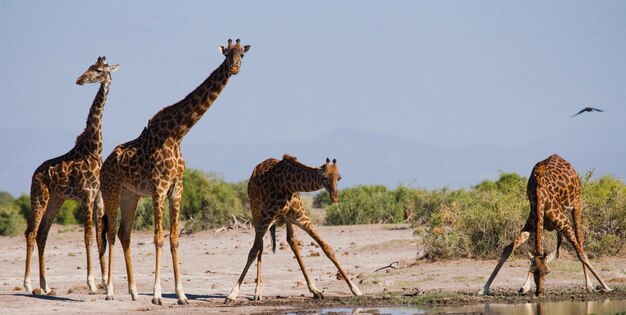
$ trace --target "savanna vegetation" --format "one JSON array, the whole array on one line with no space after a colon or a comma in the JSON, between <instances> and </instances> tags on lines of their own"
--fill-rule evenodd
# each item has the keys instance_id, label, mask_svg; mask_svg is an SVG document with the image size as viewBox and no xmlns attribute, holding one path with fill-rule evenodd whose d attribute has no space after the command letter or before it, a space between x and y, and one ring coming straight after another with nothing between
<instances>
[{"instance_id":1,"label":"savanna vegetation","mask_svg":"<svg viewBox=\"0 0 626 315\"><path fill-rule=\"evenodd\" d=\"M331 204L327 193L322 192L315 196L314 205L324 207L327 213L326 224L333 225L379 223L411 223L415 229L415 233L423 242L426 257L433 259L474 258L498 258L503 247L509 244L520 231L528 217L529 205L526 195L527 178L514 173L501 173L499 179L495 181L486 180L469 189L450 190L446 188L434 190L415 189L401 186L393 190L380 186L359 186L345 189L340 192L340 201L338 205ZM583 176L583 223L585 239L585 248L590 256L603 256L616 254L623 248L626 241L626 185L620 180L609 175L591 180L593 172L589 171ZM544 241L547 248L554 248L556 241L556 234L552 232L546 234ZM524 254L527 248L522 247L517 253ZM568 243L564 248L570 248Z\"/></svg>"},{"instance_id":2,"label":"savanna vegetation","mask_svg":"<svg viewBox=\"0 0 626 315\"><path fill-rule=\"evenodd\" d=\"M339 204L331 204L327 191L321 191L313 196L313 207L325 209L325 225L340 225L391 223L411 223L425 250L425 257L432 259L478 258L497 258L504 246L511 242L522 227L528 215L529 205L526 195L527 178L514 173L502 173L496 181L486 180L471 188L453 190L446 188L431 190L419 189L402 186L392 189L379 185L356 186L341 190ZM247 181L229 183L217 174L188 169L184 176L184 194L180 211L181 228L188 232L194 232L213 227L223 226L234 220L245 221L250 219L247 196ZM585 247L588 253L595 256L615 255L622 249L626 241L626 185L620 180L611 176L605 176L593 179L591 170L583 176L583 221L585 237ZM0 193L0 235L14 235L23 233L30 209L30 200L26 194L14 199L9 193ZM138 206L134 223L134 229L147 229L153 226L152 200L143 197ZM83 224L84 218L78 202L67 201L55 221L60 224ZM552 249L556 242L556 233L547 233L545 238L546 246ZM169 227L169 212L164 210L164 226ZM524 247L517 253L524 254Z\"/></svg>"}]
</instances>

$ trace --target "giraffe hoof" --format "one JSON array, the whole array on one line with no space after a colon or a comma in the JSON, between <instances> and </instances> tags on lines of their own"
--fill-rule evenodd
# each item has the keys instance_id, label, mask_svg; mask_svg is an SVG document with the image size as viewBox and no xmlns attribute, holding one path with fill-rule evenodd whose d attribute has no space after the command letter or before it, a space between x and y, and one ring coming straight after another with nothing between
<instances>
[{"instance_id":1,"label":"giraffe hoof","mask_svg":"<svg viewBox=\"0 0 626 315\"><path fill-rule=\"evenodd\" d=\"M183 300L178 300L178 305L188 305L190 304L188 300L186 299L181 299Z\"/></svg>"},{"instance_id":2,"label":"giraffe hoof","mask_svg":"<svg viewBox=\"0 0 626 315\"><path fill-rule=\"evenodd\" d=\"M522 287L517 290L518 294L523 295L525 295L530 291L525 289L525 288Z\"/></svg>"},{"instance_id":3,"label":"giraffe hoof","mask_svg":"<svg viewBox=\"0 0 626 315\"><path fill-rule=\"evenodd\" d=\"M107 296L106 295L105 300L110 301L110 300L114 300L114 296Z\"/></svg>"},{"instance_id":4,"label":"giraffe hoof","mask_svg":"<svg viewBox=\"0 0 626 315\"><path fill-rule=\"evenodd\" d=\"M230 306L234 304L235 302L235 300L230 298L226 298L224 302L225 305L229 305Z\"/></svg>"},{"instance_id":5,"label":"giraffe hoof","mask_svg":"<svg viewBox=\"0 0 626 315\"><path fill-rule=\"evenodd\" d=\"M151 304L159 305L163 305L162 300L161 298L153 298L151 302L153 303Z\"/></svg>"},{"instance_id":6,"label":"giraffe hoof","mask_svg":"<svg viewBox=\"0 0 626 315\"><path fill-rule=\"evenodd\" d=\"M35 288L37 289L32 290L32 294L35 295L42 295L43 291L39 288Z\"/></svg>"},{"instance_id":7,"label":"giraffe hoof","mask_svg":"<svg viewBox=\"0 0 626 315\"><path fill-rule=\"evenodd\" d=\"M262 296L260 295L255 295L253 299L253 301L260 301L262 300Z\"/></svg>"},{"instance_id":8,"label":"giraffe hoof","mask_svg":"<svg viewBox=\"0 0 626 315\"><path fill-rule=\"evenodd\" d=\"M314 293L313 294L313 298L316 299L323 300L324 298L323 294L321 293L323 292L316 292Z\"/></svg>"},{"instance_id":9,"label":"giraffe hoof","mask_svg":"<svg viewBox=\"0 0 626 315\"><path fill-rule=\"evenodd\" d=\"M50 290L47 294L49 296L56 296L57 294L55 290L54 289Z\"/></svg>"}]
</instances>

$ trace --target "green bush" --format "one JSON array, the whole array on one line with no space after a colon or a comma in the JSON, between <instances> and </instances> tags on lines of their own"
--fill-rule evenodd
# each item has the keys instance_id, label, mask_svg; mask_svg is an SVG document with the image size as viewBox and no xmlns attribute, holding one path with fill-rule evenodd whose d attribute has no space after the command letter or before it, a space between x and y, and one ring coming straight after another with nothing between
<instances>
[{"instance_id":1,"label":"green bush","mask_svg":"<svg viewBox=\"0 0 626 315\"><path fill-rule=\"evenodd\" d=\"M14 199L13 197L10 193L6 192L0 191L0 206L1 206L14 203Z\"/></svg>"},{"instance_id":2,"label":"green bush","mask_svg":"<svg viewBox=\"0 0 626 315\"><path fill-rule=\"evenodd\" d=\"M19 198L15 199L14 202L15 206L19 209L19 213L26 219L30 216L31 208L30 196L25 194L22 194Z\"/></svg>"},{"instance_id":3,"label":"green bush","mask_svg":"<svg viewBox=\"0 0 626 315\"><path fill-rule=\"evenodd\" d=\"M185 229L192 232L223 225L228 223L233 216L239 217L249 220L251 216L249 211L247 211L241 198L247 198L247 193L243 193L247 188L247 182L241 182L233 185L225 182L221 177L213 173L206 174L198 170L186 170L184 177L184 192L181 210L181 218L186 221Z\"/></svg>"},{"instance_id":4,"label":"green bush","mask_svg":"<svg viewBox=\"0 0 626 315\"><path fill-rule=\"evenodd\" d=\"M139 230L144 229L149 229L154 228L154 220L153 201L151 197L144 197L139 200L136 210L135 215L133 222L133 229ZM164 230L168 230L170 226L169 215L169 205L166 200L163 210L163 215L162 222Z\"/></svg>"},{"instance_id":5,"label":"green bush","mask_svg":"<svg viewBox=\"0 0 626 315\"><path fill-rule=\"evenodd\" d=\"M467 192L455 191L444 195L435 211L423 213L424 217L415 218L416 223L422 220L425 224L417 226L416 233L422 237L429 257L435 259L465 258L470 257L497 259L503 248L512 242L516 235L521 231L530 211L530 205L526 195L526 179L516 174L502 173L497 181L484 181ZM595 180L590 180L592 173L587 173L584 180L583 201L582 210L583 216L582 221L585 240L585 248L588 253L595 256L614 255L621 251L626 241L626 186L619 180L610 176L605 176ZM547 250L553 249L556 243L556 234L545 231L543 242ZM517 250L517 255L523 255L535 241L531 239L526 245ZM564 249L571 250L571 246L564 244Z\"/></svg>"},{"instance_id":6,"label":"green bush","mask_svg":"<svg viewBox=\"0 0 626 315\"><path fill-rule=\"evenodd\" d=\"M55 223L63 225L76 224L78 223L74 213L83 212L80 202L73 200L66 200L61 207L58 214L55 219ZM84 213L80 214L84 217Z\"/></svg>"},{"instance_id":7,"label":"green bush","mask_svg":"<svg viewBox=\"0 0 626 315\"><path fill-rule=\"evenodd\" d=\"M626 187L622 181L611 176L604 176L592 181L587 180L593 172L587 172L582 200L583 202L582 210L583 220L583 234L585 238L585 243L584 247L587 252L597 256L614 255L618 253L623 247L626 241Z\"/></svg>"},{"instance_id":8,"label":"green bush","mask_svg":"<svg viewBox=\"0 0 626 315\"><path fill-rule=\"evenodd\" d=\"M445 193L438 199L440 203L434 212L425 219L426 225L417 227L416 231L423 239L427 254L432 259L475 258L498 258L503 248L512 242L524 225L529 213L529 204L526 197L526 179L516 174L508 173L502 173L497 181L484 181L468 191L458 190ZM544 237L545 248L553 248L556 242L554 237ZM524 255L532 240L517 251L516 255Z\"/></svg>"},{"instance_id":9,"label":"green bush","mask_svg":"<svg viewBox=\"0 0 626 315\"><path fill-rule=\"evenodd\" d=\"M313 201L312 206L315 208L324 208L332 204L329 193L325 190L322 190L313 197Z\"/></svg>"},{"instance_id":10,"label":"green bush","mask_svg":"<svg viewBox=\"0 0 626 315\"><path fill-rule=\"evenodd\" d=\"M26 221L22 215L17 207L10 205L5 204L0 206L0 236L12 236L24 233L26 226Z\"/></svg>"},{"instance_id":11,"label":"green bush","mask_svg":"<svg viewBox=\"0 0 626 315\"><path fill-rule=\"evenodd\" d=\"M389 191L386 186L378 185L374 186L360 186L344 189L340 191L340 200L338 204L331 204L326 206L327 215L326 218L326 224L331 225L345 225L360 224L383 223L395 223L402 222L404 217L402 209L395 200L395 196L393 191Z\"/></svg>"}]
</instances>

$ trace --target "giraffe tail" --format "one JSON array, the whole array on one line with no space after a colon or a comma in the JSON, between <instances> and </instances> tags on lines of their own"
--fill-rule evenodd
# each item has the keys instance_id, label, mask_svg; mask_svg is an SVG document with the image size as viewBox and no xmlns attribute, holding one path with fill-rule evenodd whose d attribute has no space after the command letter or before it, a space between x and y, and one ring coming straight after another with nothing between
<instances>
[{"instance_id":1,"label":"giraffe tail","mask_svg":"<svg viewBox=\"0 0 626 315\"><path fill-rule=\"evenodd\" d=\"M276 226L275 224L270 227L270 233L272 245L272 250L274 254L276 251Z\"/></svg>"}]
</instances>

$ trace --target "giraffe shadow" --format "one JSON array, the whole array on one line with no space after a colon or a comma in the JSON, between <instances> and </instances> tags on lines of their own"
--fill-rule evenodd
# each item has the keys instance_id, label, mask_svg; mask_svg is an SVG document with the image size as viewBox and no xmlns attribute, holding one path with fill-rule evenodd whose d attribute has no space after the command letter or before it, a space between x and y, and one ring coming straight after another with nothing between
<instances>
[{"instance_id":1,"label":"giraffe shadow","mask_svg":"<svg viewBox=\"0 0 626 315\"><path fill-rule=\"evenodd\" d=\"M202 295L185 293L186 296L188 300L197 301L209 301L212 299L224 299L228 296L223 294L206 295ZM161 295L163 296L161 297L171 299L176 299L178 298L176 294L174 293L165 293ZM145 294L140 294L143 295L147 296L151 296L154 294L150 293L143 293Z\"/></svg>"},{"instance_id":2,"label":"giraffe shadow","mask_svg":"<svg viewBox=\"0 0 626 315\"><path fill-rule=\"evenodd\" d=\"M84 300L78 299L74 299L65 297L48 295L38 295L27 293L17 293L11 295L16 296L20 296L30 298L45 300L53 301L74 302L84 302Z\"/></svg>"}]
</instances>

